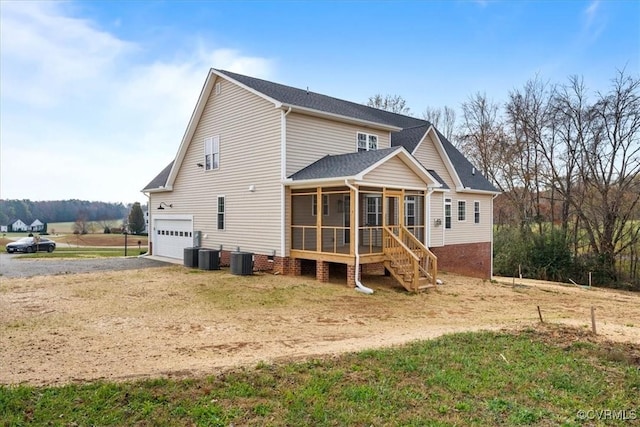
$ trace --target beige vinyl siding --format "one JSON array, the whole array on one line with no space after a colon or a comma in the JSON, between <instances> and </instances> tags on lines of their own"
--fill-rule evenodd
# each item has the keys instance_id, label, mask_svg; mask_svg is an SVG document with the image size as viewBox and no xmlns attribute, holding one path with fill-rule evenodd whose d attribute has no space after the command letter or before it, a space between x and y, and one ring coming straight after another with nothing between
<instances>
[{"instance_id":1,"label":"beige vinyl siding","mask_svg":"<svg viewBox=\"0 0 640 427\"><path fill-rule=\"evenodd\" d=\"M203 236L202 243L204 247L232 249L239 247L244 251L269 254L275 249L280 256L280 211L281 189L280 170L281 112L271 103L219 77L220 95L213 90L206 104L174 183L172 192L153 195L152 199L154 204L164 201L173 204L173 208L162 212L174 214L194 214L194 231L201 231ZM220 169L207 171L196 165L204 162L204 139L213 136L220 136ZM225 196L225 230L217 230L217 196ZM251 185L255 185L255 192L248 191Z\"/></svg>"},{"instance_id":2,"label":"beige vinyl siding","mask_svg":"<svg viewBox=\"0 0 640 427\"><path fill-rule=\"evenodd\" d=\"M397 157L393 157L364 176L364 181L369 183L378 184L383 184L388 187L396 187L401 188L405 187L422 188L426 189L426 184L419 176L412 172L404 162Z\"/></svg>"},{"instance_id":3,"label":"beige vinyl siding","mask_svg":"<svg viewBox=\"0 0 640 427\"><path fill-rule=\"evenodd\" d=\"M430 134L428 134L413 154L414 156L426 169L433 170L442 178L450 189L455 189L456 187L455 183L448 170L445 166L444 162L436 148L435 143Z\"/></svg>"},{"instance_id":4,"label":"beige vinyl siding","mask_svg":"<svg viewBox=\"0 0 640 427\"><path fill-rule=\"evenodd\" d=\"M452 228L445 230L445 245L455 244L487 242L491 241L491 235L492 231L491 224L491 214L492 196L469 193L454 193L443 196L452 198ZM466 201L466 221L462 222L458 220L458 201ZM474 201L480 201L480 224L474 222ZM444 228L444 216L443 223L442 228Z\"/></svg>"},{"instance_id":5,"label":"beige vinyl siding","mask_svg":"<svg viewBox=\"0 0 640 427\"><path fill-rule=\"evenodd\" d=\"M444 199L448 193L438 192L433 192L430 197L430 219L428 219L428 226L430 237L429 246L436 247L444 246L444 229L445 225L444 214ZM438 219L441 221L441 225L436 226L434 221Z\"/></svg>"},{"instance_id":6,"label":"beige vinyl siding","mask_svg":"<svg viewBox=\"0 0 640 427\"><path fill-rule=\"evenodd\" d=\"M286 134L287 154L286 176L290 175L327 155L335 155L356 152L357 132L363 132L378 135L378 149L390 148L390 135L389 131L369 128L305 115L291 112L286 118Z\"/></svg>"}]
</instances>

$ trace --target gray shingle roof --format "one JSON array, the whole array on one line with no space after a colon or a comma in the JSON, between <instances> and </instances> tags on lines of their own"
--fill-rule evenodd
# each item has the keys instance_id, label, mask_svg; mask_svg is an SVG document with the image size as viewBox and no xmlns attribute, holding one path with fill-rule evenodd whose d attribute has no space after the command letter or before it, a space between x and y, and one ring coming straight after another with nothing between
<instances>
[{"instance_id":1,"label":"gray shingle roof","mask_svg":"<svg viewBox=\"0 0 640 427\"><path fill-rule=\"evenodd\" d=\"M223 70L215 70L281 103L302 107L362 120L403 128L402 131L392 132L392 146L403 146L409 153L413 152L424 135L431 125L428 121L382 110L324 95L313 92ZM464 187L474 189L486 191L498 191L493 185L473 167L471 163L436 129L439 137Z\"/></svg>"},{"instance_id":2,"label":"gray shingle roof","mask_svg":"<svg viewBox=\"0 0 640 427\"><path fill-rule=\"evenodd\" d=\"M310 91L299 89L268 81L238 74L223 70L215 70L269 97L285 104L297 106L357 119L403 128L422 125L425 121L419 119L374 108L361 104L335 98Z\"/></svg>"},{"instance_id":3,"label":"gray shingle roof","mask_svg":"<svg viewBox=\"0 0 640 427\"><path fill-rule=\"evenodd\" d=\"M498 191L471 163L462 153L460 153L446 137L436 129L438 135L448 156L452 163L464 187L470 189L495 192Z\"/></svg>"},{"instance_id":4,"label":"gray shingle roof","mask_svg":"<svg viewBox=\"0 0 640 427\"><path fill-rule=\"evenodd\" d=\"M173 161L168 165L150 182L145 187L142 191L146 191L160 188L165 186L173 165L175 161Z\"/></svg>"},{"instance_id":5,"label":"gray shingle roof","mask_svg":"<svg viewBox=\"0 0 640 427\"><path fill-rule=\"evenodd\" d=\"M355 176L373 165L384 158L391 153L399 149L399 147L394 147L390 148L356 153L351 153L339 155L328 155L311 164L290 176L293 181L329 178L350 177Z\"/></svg>"},{"instance_id":6,"label":"gray shingle roof","mask_svg":"<svg viewBox=\"0 0 640 427\"><path fill-rule=\"evenodd\" d=\"M438 175L436 171L431 169L427 169L430 175L434 177L438 183L440 183L442 187L440 188L443 189L450 189L450 188L442 178Z\"/></svg>"},{"instance_id":7,"label":"gray shingle roof","mask_svg":"<svg viewBox=\"0 0 640 427\"><path fill-rule=\"evenodd\" d=\"M428 121L382 110L313 92L223 70L215 71L275 100L285 104L370 122L402 128L399 132L391 132L392 147L403 146L409 153L413 153L418 144L431 125ZM328 156L290 176L294 179L313 179L312 176L322 177L352 176L367 168L358 169L376 156L375 152L364 152L339 156ZM440 132L436 130L442 144L465 188L487 191L498 191L495 187L478 172L473 166ZM173 161L145 187L143 191L161 188L166 185L173 163ZM330 163L337 168L333 173L327 169ZM384 157L385 150L377 150L378 155L383 154L380 158ZM443 181L438 177L440 182L445 185Z\"/></svg>"},{"instance_id":8,"label":"gray shingle roof","mask_svg":"<svg viewBox=\"0 0 640 427\"><path fill-rule=\"evenodd\" d=\"M423 124L403 129L402 131L396 132L392 132L391 137L392 141L392 145L396 146L399 145L405 147L409 153L413 153L413 152L431 125L428 121L423 121Z\"/></svg>"}]
</instances>

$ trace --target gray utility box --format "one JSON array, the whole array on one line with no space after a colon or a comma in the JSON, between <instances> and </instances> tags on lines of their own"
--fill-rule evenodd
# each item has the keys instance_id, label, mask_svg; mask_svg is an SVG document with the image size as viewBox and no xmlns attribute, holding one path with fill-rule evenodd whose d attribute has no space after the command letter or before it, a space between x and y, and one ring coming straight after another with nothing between
<instances>
[{"instance_id":1,"label":"gray utility box","mask_svg":"<svg viewBox=\"0 0 640 427\"><path fill-rule=\"evenodd\" d=\"M197 268L198 266L198 253L200 248L196 247L191 247L189 248L185 248L184 251L184 266L187 267L192 267Z\"/></svg>"},{"instance_id":2,"label":"gray utility box","mask_svg":"<svg viewBox=\"0 0 640 427\"><path fill-rule=\"evenodd\" d=\"M220 268L219 258L220 258L220 250L204 249L200 249L198 254L198 265L200 269L205 270L219 270Z\"/></svg>"},{"instance_id":3,"label":"gray utility box","mask_svg":"<svg viewBox=\"0 0 640 427\"><path fill-rule=\"evenodd\" d=\"M230 272L235 275L251 275L253 272L253 253L245 252L231 252L230 257Z\"/></svg>"}]
</instances>

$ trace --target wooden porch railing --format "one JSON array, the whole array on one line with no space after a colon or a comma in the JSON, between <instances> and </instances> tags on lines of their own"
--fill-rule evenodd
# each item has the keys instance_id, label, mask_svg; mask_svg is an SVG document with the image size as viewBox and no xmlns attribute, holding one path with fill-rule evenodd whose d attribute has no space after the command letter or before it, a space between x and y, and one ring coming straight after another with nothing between
<instances>
[{"instance_id":1,"label":"wooden porch railing","mask_svg":"<svg viewBox=\"0 0 640 427\"><path fill-rule=\"evenodd\" d=\"M410 232L403 226L384 226L383 249L389 260L385 262L385 266L391 273L407 290L416 292L421 289L436 285L437 265L437 257Z\"/></svg>"}]
</instances>

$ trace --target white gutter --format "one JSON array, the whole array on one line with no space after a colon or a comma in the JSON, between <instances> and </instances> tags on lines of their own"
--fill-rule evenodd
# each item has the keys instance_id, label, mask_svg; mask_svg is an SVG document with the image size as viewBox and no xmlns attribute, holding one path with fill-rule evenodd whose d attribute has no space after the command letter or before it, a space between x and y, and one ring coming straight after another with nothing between
<instances>
[{"instance_id":1,"label":"white gutter","mask_svg":"<svg viewBox=\"0 0 640 427\"><path fill-rule=\"evenodd\" d=\"M345 185L351 189L355 191L355 209L356 215L354 227L355 227L355 237L354 241L355 249L355 270L354 275L356 287L355 290L366 294L373 294L374 291L372 289L365 286L360 282L359 273L360 268L359 255L359 209L358 211L359 205L358 201L359 199L358 188L349 183L345 178Z\"/></svg>"},{"instance_id":2,"label":"white gutter","mask_svg":"<svg viewBox=\"0 0 640 427\"><path fill-rule=\"evenodd\" d=\"M285 183L286 179L286 166L287 162L286 155L286 116L292 111L290 106L287 112L282 111L281 118L281 177L282 181L281 188L281 226L280 249L280 256L284 258L286 249L286 241L285 237L286 233L286 216L285 212L286 204L286 187Z\"/></svg>"},{"instance_id":3,"label":"white gutter","mask_svg":"<svg viewBox=\"0 0 640 427\"><path fill-rule=\"evenodd\" d=\"M151 240L155 236L155 232L154 234L151 229L152 225L151 211L150 198L150 194L147 193L143 191L142 192L147 198L148 199L147 204L147 209L149 221L148 228L147 226L148 240L147 251L143 254L139 254L138 258L145 257L150 255L149 250L149 249L152 245L151 244Z\"/></svg>"},{"instance_id":4,"label":"white gutter","mask_svg":"<svg viewBox=\"0 0 640 427\"><path fill-rule=\"evenodd\" d=\"M338 114L301 106L282 103L279 108L293 108L294 111L313 116L326 118L327 117L343 122L355 124L367 127L389 131L401 131L403 128L397 126L351 117ZM276 109L278 106L276 103Z\"/></svg>"},{"instance_id":5,"label":"white gutter","mask_svg":"<svg viewBox=\"0 0 640 427\"><path fill-rule=\"evenodd\" d=\"M430 188L425 195L425 212L426 216L425 237L425 243L427 247L431 247L431 229L432 225L431 208L431 196L435 190Z\"/></svg>"}]
</instances>

